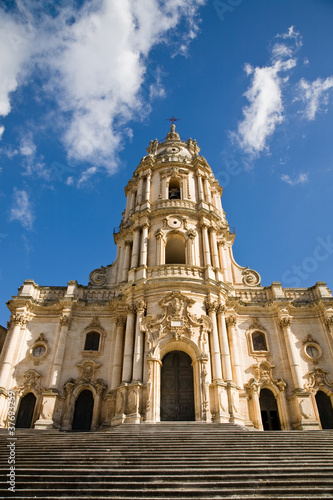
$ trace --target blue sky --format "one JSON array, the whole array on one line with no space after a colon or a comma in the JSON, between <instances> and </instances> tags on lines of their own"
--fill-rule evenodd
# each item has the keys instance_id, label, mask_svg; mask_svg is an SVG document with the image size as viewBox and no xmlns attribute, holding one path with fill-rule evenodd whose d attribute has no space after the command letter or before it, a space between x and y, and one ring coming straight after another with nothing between
<instances>
[{"instance_id":1,"label":"blue sky","mask_svg":"<svg viewBox=\"0 0 333 500\"><path fill-rule=\"evenodd\" d=\"M152 138L164 139L170 124L166 119L173 115L179 118L177 130L183 138L194 138L224 189L222 201L230 225L236 227L234 254L237 262L261 273L263 287L279 280L285 286L309 287L322 280L333 288L333 233L332 229L333 187L333 34L333 0L173 0L116 0L66 1L0 1L0 209L0 323L5 326L10 314L5 304L25 279L34 279L39 285L66 285L70 279L86 285L90 271L115 259L113 228L119 225L125 205L124 188Z\"/></svg>"}]
</instances>

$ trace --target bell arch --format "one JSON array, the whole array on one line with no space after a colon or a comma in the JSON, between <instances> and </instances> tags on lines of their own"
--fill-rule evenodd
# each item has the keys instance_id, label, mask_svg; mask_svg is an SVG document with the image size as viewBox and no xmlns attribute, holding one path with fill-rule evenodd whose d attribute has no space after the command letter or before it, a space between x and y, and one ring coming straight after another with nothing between
<instances>
[{"instance_id":1,"label":"bell arch","mask_svg":"<svg viewBox=\"0 0 333 500\"><path fill-rule=\"evenodd\" d=\"M171 232L167 237L165 248L165 264L186 264L186 244L185 239L183 235L179 233Z\"/></svg>"}]
</instances>

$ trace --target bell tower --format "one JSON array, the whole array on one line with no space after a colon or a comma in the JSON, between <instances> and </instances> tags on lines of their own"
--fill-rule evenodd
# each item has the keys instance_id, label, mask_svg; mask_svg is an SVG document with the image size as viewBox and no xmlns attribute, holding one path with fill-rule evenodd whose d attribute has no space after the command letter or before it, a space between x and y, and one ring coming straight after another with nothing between
<instances>
[{"instance_id":1,"label":"bell tower","mask_svg":"<svg viewBox=\"0 0 333 500\"><path fill-rule=\"evenodd\" d=\"M242 383L237 349L230 355L225 312L226 298L240 287L260 287L260 278L257 272L236 265L232 255L232 246L235 236L226 219L221 202L222 189L204 157L199 155L200 149L195 140L182 141L173 123L164 141L152 140L125 189L127 201L122 220L114 235L118 250L115 262L110 266L93 271L90 276L90 286L118 287L127 312L123 344L123 360L122 371L113 382L117 402L113 423L148 421L155 422L164 416L183 419L185 400L194 401L195 420L222 422L236 421L244 424L244 418L229 409L239 401L239 390ZM181 387L190 376L182 376L182 364L187 362L193 372L193 387L187 387L184 394L179 390L169 394L168 387ZM178 366L172 374L170 366L164 371L161 384L161 368L164 357L173 350L166 362ZM133 402L133 411L127 407L129 400Z\"/></svg>"},{"instance_id":2,"label":"bell tower","mask_svg":"<svg viewBox=\"0 0 333 500\"><path fill-rule=\"evenodd\" d=\"M156 139L149 144L146 155L141 160L125 189L127 199L126 208L119 228L115 233L115 239L118 249L117 259L113 265L93 272L90 278L92 284L100 284L101 272L104 276L104 282L110 285L117 285L128 282L135 283L141 280L154 280L177 277L185 281L189 278L203 284L209 284L228 290L233 286L250 285L259 285L260 279L258 273L237 265L232 257L232 246L235 236L225 217L221 202L222 189L204 157L199 155L200 149L195 140L190 139L186 142L180 139L173 123L164 141L160 142ZM99 278L96 283L96 272Z\"/></svg>"}]
</instances>

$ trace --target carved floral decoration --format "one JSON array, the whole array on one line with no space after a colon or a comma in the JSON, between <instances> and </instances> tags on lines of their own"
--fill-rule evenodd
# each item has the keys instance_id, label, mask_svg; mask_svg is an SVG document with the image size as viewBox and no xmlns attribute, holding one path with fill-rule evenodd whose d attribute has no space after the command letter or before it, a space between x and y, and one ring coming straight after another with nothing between
<instances>
[{"instance_id":1,"label":"carved floral decoration","mask_svg":"<svg viewBox=\"0 0 333 500\"><path fill-rule=\"evenodd\" d=\"M271 385L276 386L280 391L284 391L286 387L286 383L282 378L274 379L273 376L272 371L275 366L266 360L264 361L259 361L255 364L251 366L252 372L254 374L254 378L251 379L246 386L247 390L251 393L253 392L257 392L263 387Z\"/></svg>"},{"instance_id":2,"label":"carved floral decoration","mask_svg":"<svg viewBox=\"0 0 333 500\"><path fill-rule=\"evenodd\" d=\"M183 337L191 337L194 333L195 328L200 328L199 346L202 352L205 351L204 347L207 340L206 335L213 328L209 316L203 315L199 318L195 315L190 313L188 309L196 302L179 292L174 291L159 302L160 306L164 309L163 313L156 316L149 315L142 320L141 329L147 333L147 338L150 354L152 354L162 338L170 334L177 340Z\"/></svg>"},{"instance_id":3,"label":"carved floral decoration","mask_svg":"<svg viewBox=\"0 0 333 500\"><path fill-rule=\"evenodd\" d=\"M327 371L322 369L323 368L316 367L306 375L308 382L304 385L305 389L312 393L316 393L320 388L324 386L333 391L333 381L329 380Z\"/></svg>"}]
</instances>

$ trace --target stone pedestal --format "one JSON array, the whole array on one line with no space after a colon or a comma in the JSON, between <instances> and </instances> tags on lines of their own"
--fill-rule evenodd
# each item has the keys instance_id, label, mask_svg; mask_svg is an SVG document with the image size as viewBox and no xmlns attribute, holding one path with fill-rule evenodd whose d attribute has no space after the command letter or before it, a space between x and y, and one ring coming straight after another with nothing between
<instances>
[{"instance_id":1,"label":"stone pedestal","mask_svg":"<svg viewBox=\"0 0 333 500\"><path fill-rule=\"evenodd\" d=\"M43 393L42 398L43 396L41 408L40 417L35 423L34 427L35 429L44 430L48 429L55 428L54 421L55 408L58 396L57 392L52 391Z\"/></svg>"}]
</instances>

